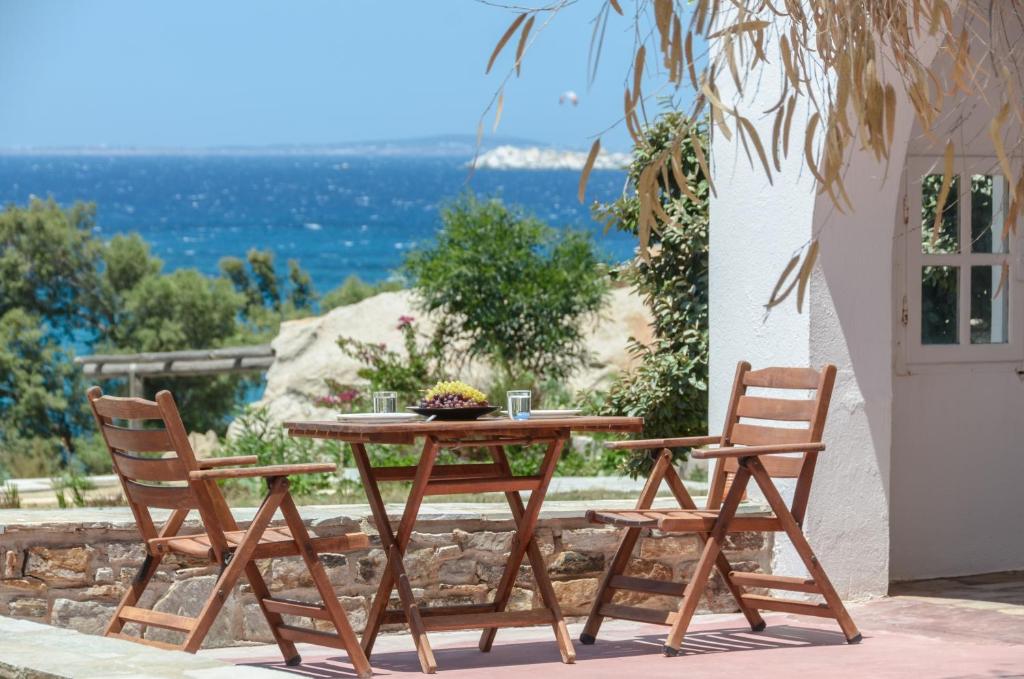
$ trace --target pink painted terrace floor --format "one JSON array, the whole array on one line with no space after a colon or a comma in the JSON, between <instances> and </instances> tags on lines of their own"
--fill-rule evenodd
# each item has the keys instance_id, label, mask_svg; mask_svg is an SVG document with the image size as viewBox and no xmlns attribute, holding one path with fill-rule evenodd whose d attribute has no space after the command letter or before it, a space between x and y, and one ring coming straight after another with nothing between
<instances>
[{"instance_id":1,"label":"pink painted terrace floor","mask_svg":"<svg viewBox=\"0 0 1024 679\"><path fill-rule=\"evenodd\" d=\"M958 679L1024 677L1024 573L1006 573L966 578L942 579L896 586L891 597L850 605L850 611L865 637L860 645L849 646L831 621L783 615L765 615L769 627L762 633L751 633L739 615L699 615L687 636L682 657L664 658L660 649L667 628L620 621L606 621L595 646L576 644L577 664L561 665L548 627L500 630L493 650L485 655L476 649L479 632L434 633L431 639L441 675L453 679L518 677L591 679L737 677L768 679L787 677L872 678L900 677ZM344 655L315 646L299 647L305 662L297 668L284 667L274 646L204 650L203 655L248 666L279 670L283 676L331 679L355 676ZM376 676L400 678L422 677L410 637L402 633L380 636L372 660ZM575 623L569 629L577 639L581 625Z\"/></svg>"}]
</instances>

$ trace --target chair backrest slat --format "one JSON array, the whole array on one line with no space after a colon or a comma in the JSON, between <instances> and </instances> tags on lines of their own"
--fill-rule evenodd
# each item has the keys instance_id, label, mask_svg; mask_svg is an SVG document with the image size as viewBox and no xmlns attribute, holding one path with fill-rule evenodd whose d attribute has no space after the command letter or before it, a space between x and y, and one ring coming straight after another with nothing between
<instances>
[{"instance_id":1,"label":"chair backrest slat","mask_svg":"<svg viewBox=\"0 0 1024 679\"><path fill-rule=\"evenodd\" d=\"M102 431L110 447L120 451L132 453L149 453L174 451L174 447L166 429L128 429L112 425L102 425Z\"/></svg>"},{"instance_id":2,"label":"chair backrest slat","mask_svg":"<svg viewBox=\"0 0 1024 679\"><path fill-rule=\"evenodd\" d=\"M752 446L782 444L820 443L836 372L835 365L826 365L821 371L800 367L774 367L752 370L748 362L739 362L721 440L721 446ZM767 473L774 478L798 478L792 508L794 516L799 522L803 519L817 455L815 451L801 453L758 456ZM730 482L738 467L737 459L728 459L716 465L709 492L708 505L711 509L719 507ZM789 398L794 391L813 391L813 398ZM764 394L786 389L786 394ZM749 388L756 390L753 394L748 393ZM807 426L795 426L804 422Z\"/></svg>"},{"instance_id":3,"label":"chair backrest slat","mask_svg":"<svg viewBox=\"0 0 1024 679\"><path fill-rule=\"evenodd\" d=\"M797 478L802 470L804 461L802 456L794 456L770 455L768 456L762 456L761 461L766 470L769 475L775 478ZM726 460L723 465L724 471L728 474L734 474L738 469L738 461L733 458Z\"/></svg>"},{"instance_id":4,"label":"chair backrest slat","mask_svg":"<svg viewBox=\"0 0 1024 679\"><path fill-rule=\"evenodd\" d=\"M116 472L125 478L135 481L162 482L170 482L187 480L187 472L178 457L160 458L147 458L134 456L115 450L112 455Z\"/></svg>"},{"instance_id":5,"label":"chair backrest slat","mask_svg":"<svg viewBox=\"0 0 1024 679\"><path fill-rule=\"evenodd\" d=\"M92 402L98 415L105 418L127 420L162 420L162 414L157 403L138 398L130 398L106 396Z\"/></svg>"},{"instance_id":6,"label":"chair backrest slat","mask_svg":"<svg viewBox=\"0 0 1024 679\"><path fill-rule=\"evenodd\" d=\"M142 484L126 479L122 482L131 502L143 504L148 508L179 509L199 509L199 504L191 487L187 485L183 486L156 486Z\"/></svg>"},{"instance_id":7,"label":"chair backrest slat","mask_svg":"<svg viewBox=\"0 0 1024 679\"><path fill-rule=\"evenodd\" d=\"M771 367L753 371L744 372L742 384L747 387L759 387L775 389L817 389L821 373L811 368Z\"/></svg>"},{"instance_id":8,"label":"chair backrest slat","mask_svg":"<svg viewBox=\"0 0 1024 679\"><path fill-rule=\"evenodd\" d=\"M737 410L738 416L746 418L785 421L797 421L810 422L814 415L816 408L816 401L807 399L784 399L744 395L739 398Z\"/></svg>"},{"instance_id":9,"label":"chair backrest slat","mask_svg":"<svg viewBox=\"0 0 1024 679\"><path fill-rule=\"evenodd\" d=\"M200 469L172 395L165 390L158 393L154 402L142 399L104 396L98 387L92 387L87 393L98 427L111 455L128 503L132 510L143 538L148 541L163 533L175 534L187 512L194 509L199 511L217 557L221 559L228 547L223 531L237 528L216 482L190 481L189 473ZM179 510L158 533L150 512L151 508ZM115 420L146 421L145 428L129 429L114 424Z\"/></svg>"},{"instance_id":10,"label":"chair backrest slat","mask_svg":"<svg viewBox=\"0 0 1024 679\"><path fill-rule=\"evenodd\" d=\"M798 443L805 443L810 441L810 430L806 428L785 428L741 423L737 423L733 426L730 436L730 442L734 445L768 445Z\"/></svg>"}]
</instances>

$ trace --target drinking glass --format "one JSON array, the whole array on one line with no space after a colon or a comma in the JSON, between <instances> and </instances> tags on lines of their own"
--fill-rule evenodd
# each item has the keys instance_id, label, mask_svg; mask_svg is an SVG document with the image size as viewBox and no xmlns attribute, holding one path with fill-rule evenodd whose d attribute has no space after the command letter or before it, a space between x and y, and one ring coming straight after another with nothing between
<instances>
[{"instance_id":1,"label":"drinking glass","mask_svg":"<svg viewBox=\"0 0 1024 679\"><path fill-rule=\"evenodd\" d=\"M525 420L529 419L531 407L531 390L512 390L507 392L507 409L510 419L517 420Z\"/></svg>"},{"instance_id":2,"label":"drinking glass","mask_svg":"<svg viewBox=\"0 0 1024 679\"><path fill-rule=\"evenodd\" d=\"M391 391L382 391L372 393L373 413L397 413L397 392Z\"/></svg>"}]
</instances>

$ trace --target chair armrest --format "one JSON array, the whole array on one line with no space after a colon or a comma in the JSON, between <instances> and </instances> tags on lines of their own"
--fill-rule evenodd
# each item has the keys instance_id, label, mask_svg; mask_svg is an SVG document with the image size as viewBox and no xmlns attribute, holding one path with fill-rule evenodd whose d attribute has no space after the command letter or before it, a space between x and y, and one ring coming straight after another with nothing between
<instances>
[{"instance_id":1,"label":"chair armrest","mask_svg":"<svg viewBox=\"0 0 1024 679\"><path fill-rule=\"evenodd\" d=\"M752 446L727 447L711 449L704 448L692 451L691 456L697 459L714 459L750 457L767 454L806 452L816 452L825 450L825 443L798 443Z\"/></svg>"},{"instance_id":2,"label":"chair armrest","mask_svg":"<svg viewBox=\"0 0 1024 679\"><path fill-rule=\"evenodd\" d=\"M278 465L237 469L213 469L194 471L189 472L190 480L201 480L264 477L268 478L281 477L300 474L325 473L331 473L337 471L337 465L330 463L306 463L304 464Z\"/></svg>"},{"instance_id":3,"label":"chair armrest","mask_svg":"<svg viewBox=\"0 0 1024 679\"><path fill-rule=\"evenodd\" d=\"M202 469L209 469L228 466L243 465L250 465L258 463L258 457L254 455L249 456L241 456L197 459L198 466Z\"/></svg>"},{"instance_id":4,"label":"chair armrest","mask_svg":"<svg viewBox=\"0 0 1024 679\"><path fill-rule=\"evenodd\" d=\"M604 446L608 449L646 449L703 446L719 442L722 436L693 436L689 437L637 440L627 440L608 443Z\"/></svg>"}]
</instances>

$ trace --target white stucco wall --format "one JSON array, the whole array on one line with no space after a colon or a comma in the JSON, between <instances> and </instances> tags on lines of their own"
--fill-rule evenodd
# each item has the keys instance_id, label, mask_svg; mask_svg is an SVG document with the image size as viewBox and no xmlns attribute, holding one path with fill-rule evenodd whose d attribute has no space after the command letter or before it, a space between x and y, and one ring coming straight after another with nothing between
<instances>
[{"instance_id":1,"label":"white stucco wall","mask_svg":"<svg viewBox=\"0 0 1024 679\"><path fill-rule=\"evenodd\" d=\"M906 362L910 357L897 347L893 411L891 534L891 576L893 581L1024 569L1024 532L1021 528L1020 490L1024 475L1024 383L1017 373L1024 361L1024 345L1010 361L987 363L963 361L928 366ZM958 133L958 154L977 159L1000 175L987 131L992 113L983 99L972 103ZM909 154L940 156L944 148L914 129L908 148ZM1024 284L1013 280L1009 292L1011 316L1024 314ZM1020 26L1006 26L1011 41L1021 40ZM893 304L901 303L901 280L896 281ZM918 208L910 205L911 220ZM970 346L963 348L965 358L971 350ZM972 52L984 52L980 44ZM902 328L895 327L897 340Z\"/></svg>"},{"instance_id":2,"label":"white stucco wall","mask_svg":"<svg viewBox=\"0 0 1024 679\"><path fill-rule=\"evenodd\" d=\"M737 359L747 359L754 365L821 365L829 361L839 368L826 434L828 450L820 457L804 530L841 595L853 598L887 593L890 576L890 498L893 427L893 233L899 198L904 154L911 133L912 117L904 104L898 113L893 159L888 168L866 153L853 152L845 187L858 210L850 215L839 214L827 197L816 197L812 179L796 152L770 187L759 169L751 168L738 142L719 135L712 141L718 194L711 202L711 348L710 419L713 430L721 425ZM818 237L821 249L803 315L797 313L792 299L765 315L764 305L779 274L794 251L813 237ZM778 69L767 68L757 75L757 85L747 96L747 110L765 109L778 99ZM795 574L804 572L789 543L780 539L775 556L776 571ZM754 121L764 138L771 139L771 117ZM922 55L930 61L935 45L922 46ZM801 124L795 124L797 146L802 146Z\"/></svg>"}]
</instances>

